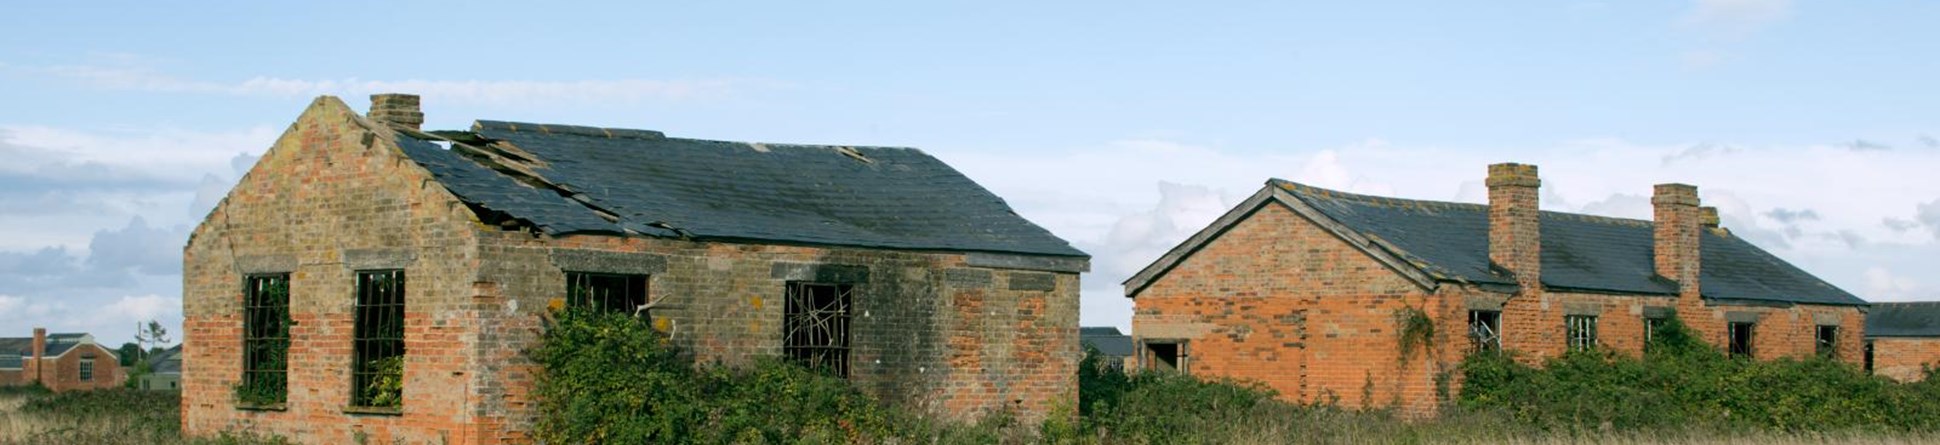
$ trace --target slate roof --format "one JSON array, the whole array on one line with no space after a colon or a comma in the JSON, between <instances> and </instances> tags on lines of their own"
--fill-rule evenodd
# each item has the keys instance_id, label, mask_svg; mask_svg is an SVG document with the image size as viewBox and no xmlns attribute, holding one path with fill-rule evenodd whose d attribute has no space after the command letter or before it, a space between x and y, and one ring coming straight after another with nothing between
<instances>
[{"instance_id":1,"label":"slate roof","mask_svg":"<svg viewBox=\"0 0 1940 445\"><path fill-rule=\"evenodd\" d=\"M62 354L80 344L81 340L87 338L89 334L81 333L49 333L43 349L43 357L54 357ZM18 354L24 357L32 356L32 337L10 337L8 338L0 338L0 354Z\"/></svg>"},{"instance_id":2,"label":"slate roof","mask_svg":"<svg viewBox=\"0 0 1940 445\"><path fill-rule=\"evenodd\" d=\"M1337 222L1368 237L1440 281L1465 281L1487 285L1514 286L1516 281L1507 271L1493 267L1488 255L1488 218L1487 205L1403 199L1344 193L1273 178L1268 186L1278 187ZM1653 226L1651 221L1540 211L1542 283L1548 288L1597 292L1676 295L1676 282L1655 274L1653 263ZM1723 230L1706 230L1700 237L1700 293L1707 299L1864 306L1868 303Z\"/></svg>"},{"instance_id":3,"label":"slate roof","mask_svg":"<svg viewBox=\"0 0 1940 445\"><path fill-rule=\"evenodd\" d=\"M176 345L150 357L151 368L154 373L165 374L180 374L182 365L181 357L182 349L182 345Z\"/></svg>"},{"instance_id":4,"label":"slate roof","mask_svg":"<svg viewBox=\"0 0 1940 445\"><path fill-rule=\"evenodd\" d=\"M1080 327L1080 339L1083 344L1096 348L1102 354L1107 356L1124 357L1133 355L1134 349L1131 337L1123 334L1116 327Z\"/></svg>"},{"instance_id":5,"label":"slate roof","mask_svg":"<svg viewBox=\"0 0 1940 445\"><path fill-rule=\"evenodd\" d=\"M684 237L700 240L741 240L893 249L996 252L1069 257L1088 257L1053 234L1016 214L1004 201L944 163L916 149L748 143L666 137L658 132L478 120L461 143L488 147L518 168L433 144L437 137L405 133L395 141L411 159L428 169L447 189L478 209L529 222L547 234L592 233Z\"/></svg>"},{"instance_id":6,"label":"slate roof","mask_svg":"<svg viewBox=\"0 0 1940 445\"><path fill-rule=\"evenodd\" d=\"M1940 337L1940 302L1910 302L1888 303L1873 303L1866 317L1865 337Z\"/></svg>"},{"instance_id":7,"label":"slate roof","mask_svg":"<svg viewBox=\"0 0 1940 445\"><path fill-rule=\"evenodd\" d=\"M7 352L0 352L0 369L20 369L24 367L24 357L15 353Z\"/></svg>"}]
</instances>

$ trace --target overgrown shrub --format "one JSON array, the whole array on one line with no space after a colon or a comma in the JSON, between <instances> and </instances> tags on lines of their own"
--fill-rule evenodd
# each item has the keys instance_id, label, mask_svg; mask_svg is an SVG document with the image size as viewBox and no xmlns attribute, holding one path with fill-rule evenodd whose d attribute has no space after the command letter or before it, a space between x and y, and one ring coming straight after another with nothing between
<instances>
[{"instance_id":1,"label":"overgrown shrub","mask_svg":"<svg viewBox=\"0 0 1940 445\"><path fill-rule=\"evenodd\" d=\"M544 368L535 389L541 407L536 436L550 443L866 443L906 434L925 426L924 421L892 409L854 389L846 381L791 364L768 359L746 369L711 367L695 369L646 322L631 315L570 308L560 312L531 356Z\"/></svg>"},{"instance_id":2,"label":"overgrown shrub","mask_svg":"<svg viewBox=\"0 0 1940 445\"><path fill-rule=\"evenodd\" d=\"M1940 428L1940 384L1930 381L1906 385L1866 373L1853 365L1822 358L1759 361L1727 357L1699 339L1676 318L1660 324L1642 358L1601 350L1577 351L1547 360L1540 369L1517 362L1512 355L1485 352L1472 355L1464 362L1465 382L1459 404L1464 410L1505 412L1518 421L1546 431L1578 431L1591 429L1652 430L1700 428L1727 431L1762 429L1785 431L1880 430L1933 431Z\"/></svg>"}]
</instances>

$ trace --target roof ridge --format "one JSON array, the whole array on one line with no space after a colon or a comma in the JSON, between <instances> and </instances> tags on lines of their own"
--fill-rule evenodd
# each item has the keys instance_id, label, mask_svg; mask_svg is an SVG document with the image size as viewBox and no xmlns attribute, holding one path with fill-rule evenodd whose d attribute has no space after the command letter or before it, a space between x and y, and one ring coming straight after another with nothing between
<instances>
[{"instance_id":1,"label":"roof ridge","mask_svg":"<svg viewBox=\"0 0 1940 445\"><path fill-rule=\"evenodd\" d=\"M673 137L666 136L664 132L649 130L555 124L486 120L475 120L473 128L474 132L487 129L519 133L563 134L614 139L642 139L647 140L662 139L748 145L760 151L773 147L792 147L835 150L901 150L922 151L916 147L837 144L814 144L750 141Z\"/></svg>"},{"instance_id":2,"label":"roof ridge","mask_svg":"<svg viewBox=\"0 0 1940 445\"><path fill-rule=\"evenodd\" d=\"M1309 185L1273 177L1269 182L1285 190L1311 196L1326 198L1347 199L1376 204L1391 206L1399 206L1438 207L1446 209L1473 210L1486 210L1489 205L1473 203L1381 196L1346 192ZM1540 215L1559 218L1566 218L1585 222L1630 225L1652 226L1653 222L1649 220L1547 210L1539 210Z\"/></svg>"},{"instance_id":3,"label":"roof ridge","mask_svg":"<svg viewBox=\"0 0 1940 445\"><path fill-rule=\"evenodd\" d=\"M548 134L563 134L614 139L666 139L665 133L651 130L625 129L570 125L484 120L475 120L472 131L489 129L513 132L526 132Z\"/></svg>"}]
</instances>

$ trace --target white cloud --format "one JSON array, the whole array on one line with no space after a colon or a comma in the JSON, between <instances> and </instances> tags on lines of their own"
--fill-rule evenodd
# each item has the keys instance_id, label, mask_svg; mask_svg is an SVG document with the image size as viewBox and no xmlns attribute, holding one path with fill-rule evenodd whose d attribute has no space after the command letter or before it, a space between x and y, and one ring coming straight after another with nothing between
<instances>
[{"instance_id":1,"label":"white cloud","mask_svg":"<svg viewBox=\"0 0 1940 445\"><path fill-rule=\"evenodd\" d=\"M661 80L651 79L619 79L559 81L498 80L431 80L427 79L375 80L353 78L335 79L297 79L273 77L257 77L230 82L178 78L144 66L143 65L71 65L44 67L32 70L51 76L68 79L107 89L166 93L186 93L255 96L306 97L320 95L361 96L375 93L404 92L437 97L444 102L488 104L630 102L661 100L690 100L726 96L751 87L774 87L776 82L747 79Z\"/></svg>"},{"instance_id":2,"label":"white cloud","mask_svg":"<svg viewBox=\"0 0 1940 445\"><path fill-rule=\"evenodd\" d=\"M1681 23L1688 26L1740 35L1751 33L1788 18L1792 11L1792 2L1788 0L1697 0L1691 10L1681 19Z\"/></svg>"},{"instance_id":3,"label":"white cloud","mask_svg":"<svg viewBox=\"0 0 1940 445\"><path fill-rule=\"evenodd\" d=\"M180 250L188 229L195 224L278 134L267 126L227 132L193 132L169 129L90 131L49 127L0 125L0 153L10 161L0 165L0 226L9 228L0 237L0 307L0 330L0 336L13 335L37 325L63 331L86 331L106 340L132 337L134 322L157 318L174 330L180 323Z\"/></svg>"},{"instance_id":4,"label":"white cloud","mask_svg":"<svg viewBox=\"0 0 1940 445\"><path fill-rule=\"evenodd\" d=\"M110 320L125 322L143 322L151 320L173 319L180 318L182 306L182 300L178 297L168 297L152 295L125 296L101 308L101 315Z\"/></svg>"},{"instance_id":5,"label":"white cloud","mask_svg":"<svg viewBox=\"0 0 1940 445\"><path fill-rule=\"evenodd\" d=\"M1934 298L1933 294L1928 296L1919 282L1911 278L1895 274L1883 267L1876 266L1866 269L1865 276L1867 286L1866 293L1885 301L1898 300L1910 297Z\"/></svg>"}]
</instances>

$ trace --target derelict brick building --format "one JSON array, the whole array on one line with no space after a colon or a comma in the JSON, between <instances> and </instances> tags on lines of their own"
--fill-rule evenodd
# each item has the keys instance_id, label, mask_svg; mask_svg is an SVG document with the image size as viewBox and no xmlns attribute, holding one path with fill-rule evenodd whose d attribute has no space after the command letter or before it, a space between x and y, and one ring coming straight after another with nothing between
<instances>
[{"instance_id":1,"label":"derelict brick building","mask_svg":"<svg viewBox=\"0 0 1940 445\"><path fill-rule=\"evenodd\" d=\"M673 138L651 131L480 121L466 131L424 132L416 96L378 95L368 118L330 96L315 100L195 231L185 250L184 432L195 436L236 429L277 434L309 443L393 442L469 444L525 442L535 413L529 391L535 368L522 352L536 343L547 308L581 304L639 312L701 363L735 365L771 355L829 368L868 392L903 405L963 419L1004 408L1038 419L1055 405L1075 403L1079 272L1088 269L1088 256L1014 213L1005 202L938 160L916 149L746 143Z\"/></svg>"},{"instance_id":2,"label":"derelict brick building","mask_svg":"<svg viewBox=\"0 0 1940 445\"><path fill-rule=\"evenodd\" d=\"M1605 347L1634 354L1643 349L1649 325L1674 313L1712 345L1759 359L1825 354L1858 364L1867 303L1795 267L1719 227L1715 209L1700 208L1696 187L1680 184L1656 185L1652 221L1539 211L1537 167L1527 164L1496 164L1488 168L1489 203L1485 205L1413 200L1343 193L1277 179L1125 282L1126 295L1134 300L1133 332L1144 367L1261 381L1295 402L1336 402L1349 407L1391 407L1426 415L1459 390L1457 362L1474 348L1517 350L1533 361L1574 348Z\"/></svg>"}]
</instances>

